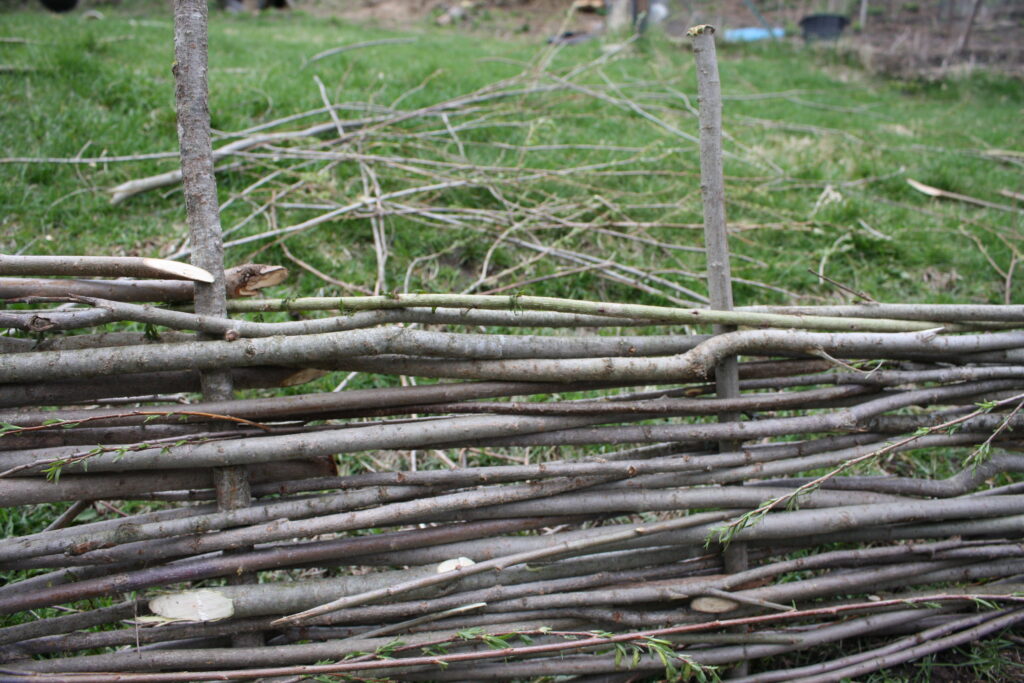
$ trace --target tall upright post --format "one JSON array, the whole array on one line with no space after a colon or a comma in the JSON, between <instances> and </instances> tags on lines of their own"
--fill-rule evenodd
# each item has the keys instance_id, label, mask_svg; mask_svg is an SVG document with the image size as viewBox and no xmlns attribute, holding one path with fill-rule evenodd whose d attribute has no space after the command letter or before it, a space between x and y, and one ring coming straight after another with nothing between
<instances>
[{"instance_id":1,"label":"tall upright post","mask_svg":"<svg viewBox=\"0 0 1024 683\"><path fill-rule=\"evenodd\" d=\"M195 307L197 313L222 316L226 313L226 295L224 283L223 250L216 183L214 172L208 101L208 61L207 6L205 0L175 0L175 62L173 67L182 178L191 248L191 263L214 274L214 283L195 286ZM208 372L202 378L204 394L218 394L216 401L228 397L233 390L226 373Z\"/></svg>"},{"instance_id":2,"label":"tall upright post","mask_svg":"<svg viewBox=\"0 0 1024 683\"><path fill-rule=\"evenodd\" d=\"M708 289L711 309L730 311L733 307L730 261L727 234L721 121L722 117L722 100L714 37L714 26L700 25L690 28L687 35L692 36L698 84L701 184L703 207ZM739 396L737 357L731 356L721 360L715 367L716 396L725 399ZM746 570L749 564L746 544L733 542L724 550L723 559L725 572L734 573ZM744 676L747 672L747 662L742 662L730 670L730 676ZM730 440L724 440L719 443L719 450L731 450L739 444ZM715 325L712 330L717 334L733 331L734 327ZM731 421L738 418L738 414L719 414L719 421Z\"/></svg>"},{"instance_id":3,"label":"tall upright post","mask_svg":"<svg viewBox=\"0 0 1024 683\"><path fill-rule=\"evenodd\" d=\"M979 12L983 0L974 0L957 44L956 54L964 54L968 51L972 30Z\"/></svg>"},{"instance_id":4,"label":"tall upright post","mask_svg":"<svg viewBox=\"0 0 1024 683\"><path fill-rule=\"evenodd\" d=\"M182 178L190 240L192 264L214 274L214 283L195 283L195 313L221 317L226 316L226 297L222 233L213 160L208 99L208 17L207 0L174 0L175 95ZM248 506L252 500L245 467L214 468L213 478L220 510L229 510ZM233 393L230 370L224 369L201 373L203 398L208 401L229 400ZM245 581L247 577L238 577L237 581ZM236 644L255 644L247 641Z\"/></svg>"},{"instance_id":5,"label":"tall upright post","mask_svg":"<svg viewBox=\"0 0 1024 683\"><path fill-rule=\"evenodd\" d=\"M690 28L688 35L692 36L698 83L701 183L703 206L708 288L711 309L730 311L733 307L730 260L727 238L721 121L722 115L721 89L714 42L714 27L706 24ZM732 398L739 395L737 366L735 356L722 361L716 368L716 388L719 398ZM734 328L716 325L714 333L731 332Z\"/></svg>"}]
</instances>

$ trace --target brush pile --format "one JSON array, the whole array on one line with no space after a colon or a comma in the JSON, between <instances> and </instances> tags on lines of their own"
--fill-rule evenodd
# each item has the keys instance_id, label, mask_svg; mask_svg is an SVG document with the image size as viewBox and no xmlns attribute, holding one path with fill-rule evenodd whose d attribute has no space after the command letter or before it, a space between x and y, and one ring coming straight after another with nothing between
<instances>
[{"instance_id":1,"label":"brush pile","mask_svg":"<svg viewBox=\"0 0 1024 683\"><path fill-rule=\"evenodd\" d=\"M189 680L337 674L410 680L483 680L546 675L686 671L703 676L770 655L812 648L812 665L749 674L752 681L831 680L858 675L993 633L1024 619L1018 594L1024 587L1024 492L1014 476L1024 469L1016 430L1024 392L1021 307L876 305L819 309L745 309L729 312L519 297L419 295L318 300L232 300L232 310L339 309L340 316L276 323L214 318L117 300L118 290L62 279L67 298L89 307L7 313L9 326L70 328L117 320L150 325L150 334L128 331L3 341L0 496L6 506L76 501L49 529L0 541L0 567L10 579L0 590L0 612L12 616L0 631L3 679L78 680ZM333 370L455 380L323 393L281 392L259 398L190 403L179 393L198 390L197 371L228 368L240 387L294 385ZM225 466L242 466L250 473L251 506L217 510L211 474ZM738 355L741 396L713 399L715 365ZM712 336L677 333L684 323L744 325L742 330ZM856 636L878 637L865 652L841 654L834 643ZM154 282L137 299L172 290L187 297L188 283ZM75 525L75 517L98 505L116 515ZM203 341L172 331L152 333L156 326L204 331Z\"/></svg>"}]
</instances>

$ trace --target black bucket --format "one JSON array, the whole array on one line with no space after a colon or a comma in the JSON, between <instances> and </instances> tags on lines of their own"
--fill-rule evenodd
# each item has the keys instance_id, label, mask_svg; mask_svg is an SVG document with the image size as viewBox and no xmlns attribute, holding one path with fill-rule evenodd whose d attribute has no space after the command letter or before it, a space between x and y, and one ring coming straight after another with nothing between
<instances>
[{"instance_id":1,"label":"black bucket","mask_svg":"<svg viewBox=\"0 0 1024 683\"><path fill-rule=\"evenodd\" d=\"M816 40L837 40L850 21L846 16L831 14L816 14L807 16L800 20L799 25L802 30L804 40L809 42Z\"/></svg>"},{"instance_id":2,"label":"black bucket","mask_svg":"<svg viewBox=\"0 0 1024 683\"><path fill-rule=\"evenodd\" d=\"M78 0L41 0L41 2L48 10L61 13L70 11L76 7Z\"/></svg>"}]
</instances>

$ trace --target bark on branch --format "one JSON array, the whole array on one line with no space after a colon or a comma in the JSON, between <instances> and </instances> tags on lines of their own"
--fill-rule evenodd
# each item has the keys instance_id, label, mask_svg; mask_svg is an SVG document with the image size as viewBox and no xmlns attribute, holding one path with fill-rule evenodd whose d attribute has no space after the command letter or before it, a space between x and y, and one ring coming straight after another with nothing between
<instances>
[{"instance_id":1,"label":"bark on branch","mask_svg":"<svg viewBox=\"0 0 1024 683\"><path fill-rule=\"evenodd\" d=\"M158 302L175 303L190 302L194 300L195 286L189 282L152 280L137 281L131 280L88 280L0 278L0 299L39 297L53 298L70 296L99 298L125 302ZM280 284L287 276L287 270L278 266L255 264L247 264L230 268L224 274L227 298L254 296L262 289Z\"/></svg>"},{"instance_id":2,"label":"bark on branch","mask_svg":"<svg viewBox=\"0 0 1024 683\"><path fill-rule=\"evenodd\" d=\"M211 283L216 280L209 270L186 264L160 259L137 257L56 256L55 256L0 255L0 276L90 276L113 277L172 278L203 283Z\"/></svg>"}]
</instances>

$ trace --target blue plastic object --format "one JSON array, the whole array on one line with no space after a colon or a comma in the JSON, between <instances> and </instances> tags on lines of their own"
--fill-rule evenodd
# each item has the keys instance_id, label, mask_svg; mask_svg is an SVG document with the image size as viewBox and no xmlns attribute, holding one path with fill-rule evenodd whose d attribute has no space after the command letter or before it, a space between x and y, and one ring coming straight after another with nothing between
<instances>
[{"instance_id":1,"label":"blue plastic object","mask_svg":"<svg viewBox=\"0 0 1024 683\"><path fill-rule=\"evenodd\" d=\"M727 29L724 33L724 40L727 42L753 42L775 38L777 39L785 37L785 30L779 26L770 30L762 27L744 27L746 28Z\"/></svg>"}]
</instances>

